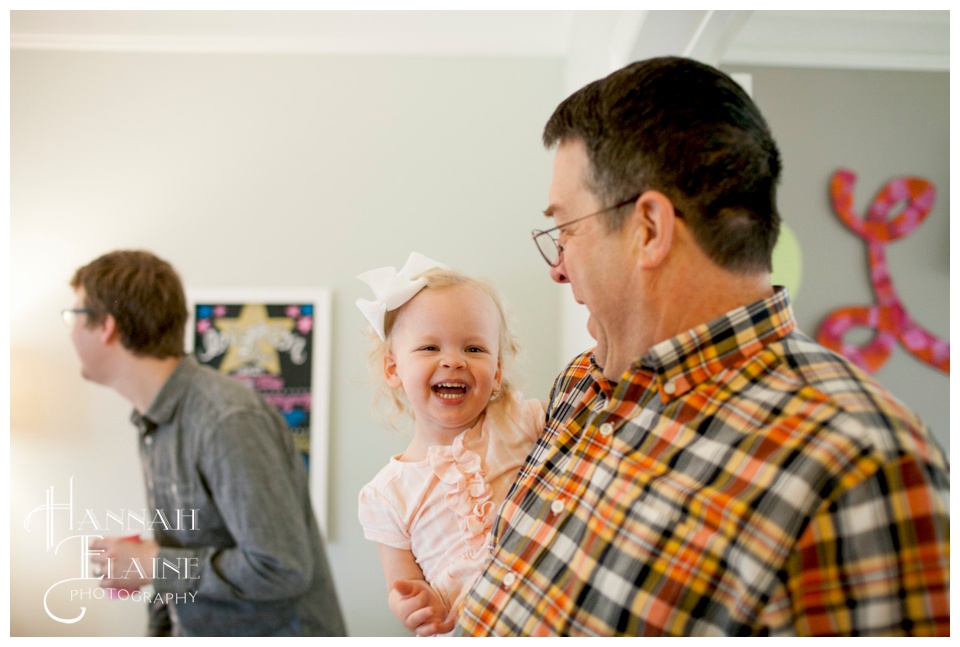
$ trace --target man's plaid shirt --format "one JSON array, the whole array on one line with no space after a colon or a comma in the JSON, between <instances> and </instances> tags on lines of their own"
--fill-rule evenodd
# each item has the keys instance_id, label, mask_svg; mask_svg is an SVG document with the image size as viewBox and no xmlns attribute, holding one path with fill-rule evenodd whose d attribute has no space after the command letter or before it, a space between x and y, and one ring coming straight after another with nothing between
<instances>
[{"instance_id":1,"label":"man's plaid shirt","mask_svg":"<svg viewBox=\"0 0 960 647\"><path fill-rule=\"evenodd\" d=\"M587 352L573 361L555 383L545 431L532 452L493 529L493 560L470 594L460 616L458 634L533 635L750 635L949 634L949 479L947 462L920 420L856 367L798 332L785 289L774 295L655 346L612 386Z\"/></svg>"}]
</instances>

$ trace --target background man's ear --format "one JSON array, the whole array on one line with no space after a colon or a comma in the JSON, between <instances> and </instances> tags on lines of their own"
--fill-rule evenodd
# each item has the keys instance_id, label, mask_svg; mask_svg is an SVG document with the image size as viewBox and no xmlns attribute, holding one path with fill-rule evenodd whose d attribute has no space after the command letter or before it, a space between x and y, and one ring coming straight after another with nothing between
<instances>
[{"instance_id":1,"label":"background man's ear","mask_svg":"<svg viewBox=\"0 0 960 647\"><path fill-rule=\"evenodd\" d=\"M119 332L115 318L111 314L106 314L101 324L102 328L101 335L101 341L106 344L119 340Z\"/></svg>"}]
</instances>

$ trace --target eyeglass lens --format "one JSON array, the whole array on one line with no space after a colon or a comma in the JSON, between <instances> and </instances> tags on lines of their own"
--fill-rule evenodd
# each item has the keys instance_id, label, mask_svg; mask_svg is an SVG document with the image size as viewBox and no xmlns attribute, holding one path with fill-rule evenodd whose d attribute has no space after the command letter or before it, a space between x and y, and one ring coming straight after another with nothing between
<instances>
[{"instance_id":1,"label":"eyeglass lens","mask_svg":"<svg viewBox=\"0 0 960 647\"><path fill-rule=\"evenodd\" d=\"M560 251L556 241L548 232L539 232L534 238L537 245L538 249L545 260L550 266L555 266L559 263Z\"/></svg>"},{"instance_id":2,"label":"eyeglass lens","mask_svg":"<svg viewBox=\"0 0 960 647\"><path fill-rule=\"evenodd\" d=\"M79 314L87 314L91 312L91 310L87 308L81 308L79 309L65 309L61 311L62 318L65 325L71 328L76 321Z\"/></svg>"}]
</instances>

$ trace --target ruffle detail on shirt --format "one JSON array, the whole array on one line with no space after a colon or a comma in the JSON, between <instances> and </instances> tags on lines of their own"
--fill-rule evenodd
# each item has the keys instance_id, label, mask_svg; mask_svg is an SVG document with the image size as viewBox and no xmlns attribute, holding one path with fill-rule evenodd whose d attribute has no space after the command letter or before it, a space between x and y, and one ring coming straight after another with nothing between
<instances>
[{"instance_id":1,"label":"ruffle detail on shirt","mask_svg":"<svg viewBox=\"0 0 960 647\"><path fill-rule=\"evenodd\" d=\"M463 447L463 433L449 446L435 446L430 448L429 459L435 475L443 482L454 487L445 497L445 503L456 515L459 528L465 533L471 556L475 556L485 548L487 531L491 528L496 505L492 500L492 489L485 480L480 455Z\"/></svg>"}]
</instances>

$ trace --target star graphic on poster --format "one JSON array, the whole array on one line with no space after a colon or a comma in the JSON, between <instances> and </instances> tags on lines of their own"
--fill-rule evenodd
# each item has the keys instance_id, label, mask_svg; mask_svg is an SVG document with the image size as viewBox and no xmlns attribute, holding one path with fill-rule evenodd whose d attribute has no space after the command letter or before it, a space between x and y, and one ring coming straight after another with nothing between
<instances>
[{"instance_id":1,"label":"star graphic on poster","mask_svg":"<svg viewBox=\"0 0 960 647\"><path fill-rule=\"evenodd\" d=\"M234 319L219 318L215 320L215 326L227 337L233 340L220 366L220 372L228 374L247 365L253 365L268 373L275 375L280 375L280 364L276 341L283 333L291 331L296 323L288 317L269 317L266 306L261 304L249 304L243 306L238 317Z\"/></svg>"}]
</instances>

